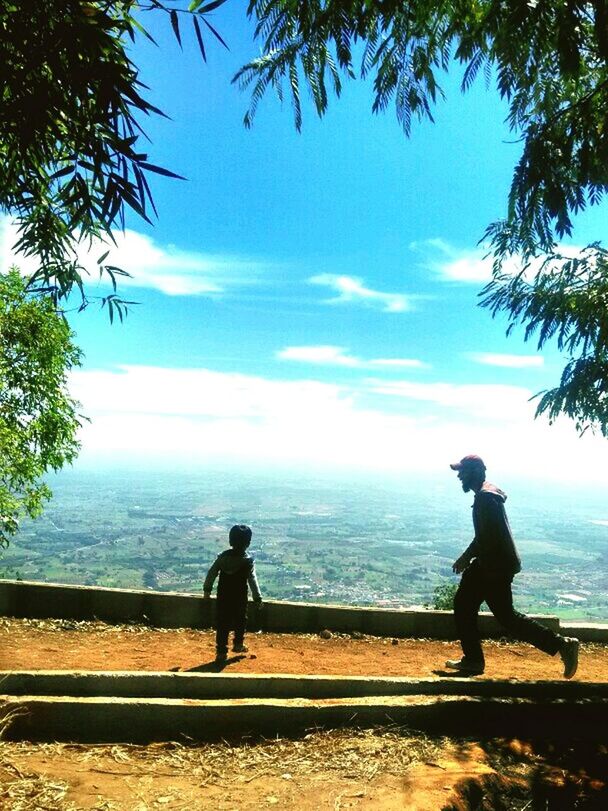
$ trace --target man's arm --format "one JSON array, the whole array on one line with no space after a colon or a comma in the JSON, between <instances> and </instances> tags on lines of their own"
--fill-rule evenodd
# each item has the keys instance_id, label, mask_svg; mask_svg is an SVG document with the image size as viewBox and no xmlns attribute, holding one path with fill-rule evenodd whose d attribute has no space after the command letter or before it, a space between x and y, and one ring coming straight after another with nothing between
<instances>
[{"instance_id":1,"label":"man's arm","mask_svg":"<svg viewBox=\"0 0 608 811\"><path fill-rule=\"evenodd\" d=\"M209 569L204 582L203 589L204 595L203 595L206 599L210 598L214 583L220 571L219 561L217 558Z\"/></svg>"},{"instance_id":2,"label":"man's arm","mask_svg":"<svg viewBox=\"0 0 608 811\"><path fill-rule=\"evenodd\" d=\"M478 553L478 543L475 537L467 548L453 564L452 568L455 573L459 574L469 565L471 561Z\"/></svg>"}]
</instances>

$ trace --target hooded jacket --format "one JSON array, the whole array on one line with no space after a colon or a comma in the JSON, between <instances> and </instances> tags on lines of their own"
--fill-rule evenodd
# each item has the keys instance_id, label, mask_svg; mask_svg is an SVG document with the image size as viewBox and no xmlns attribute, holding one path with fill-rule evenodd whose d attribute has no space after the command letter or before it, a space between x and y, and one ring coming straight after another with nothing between
<instances>
[{"instance_id":1,"label":"hooded jacket","mask_svg":"<svg viewBox=\"0 0 608 811\"><path fill-rule=\"evenodd\" d=\"M208 571L204 584L203 589L206 594L211 593L216 578L219 573L219 579L217 597L219 601L240 602L247 603L247 584L250 588L255 601L262 599L255 571L254 559L247 553L232 548L220 553Z\"/></svg>"},{"instance_id":2,"label":"hooded jacket","mask_svg":"<svg viewBox=\"0 0 608 811\"><path fill-rule=\"evenodd\" d=\"M501 489L488 482L484 482L480 490L476 493L472 507L472 514L475 536L465 553L471 558L476 558L481 568L489 574L512 577L521 570L521 561L515 545L504 506L507 496Z\"/></svg>"}]
</instances>

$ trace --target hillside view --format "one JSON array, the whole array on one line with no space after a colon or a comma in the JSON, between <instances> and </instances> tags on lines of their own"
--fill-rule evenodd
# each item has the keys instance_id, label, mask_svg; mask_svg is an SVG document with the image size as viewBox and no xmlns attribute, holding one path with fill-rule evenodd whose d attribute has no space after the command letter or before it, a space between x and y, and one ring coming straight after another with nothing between
<instances>
[{"instance_id":1,"label":"hillside view","mask_svg":"<svg viewBox=\"0 0 608 811\"><path fill-rule=\"evenodd\" d=\"M227 531L233 523L250 523L254 532L252 548L264 597L272 599L400 607L430 604L437 585L456 581L450 564L471 539L470 494L463 494L455 478L448 473L428 481L280 474L212 470L198 473L90 472L65 471L51 482L56 495L40 520L26 522L0 562L0 573L5 577L89 585L201 592L204 576L215 555L227 546ZM507 509L523 561L523 572L515 579L515 601L522 610L555 613L566 619L608 620L608 514L599 492L557 491L500 482L508 492Z\"/></svg>"}]
</instances>

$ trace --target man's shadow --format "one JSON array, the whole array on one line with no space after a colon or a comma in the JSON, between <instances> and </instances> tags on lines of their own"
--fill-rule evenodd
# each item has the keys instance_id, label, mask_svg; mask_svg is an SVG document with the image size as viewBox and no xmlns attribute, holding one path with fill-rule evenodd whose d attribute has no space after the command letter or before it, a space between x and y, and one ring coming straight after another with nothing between
<instances>
[{"instance_id":1,"label":"man's shadow","mask_svg":"<svg viewBox=\"0 0 608 811\"><path fill-rule=\"evenodd\" d=\"M442 669L434 669L430 672L442 678L454 678L467 679L476 678L481 675L484 675L481 673L473 673L467 674L459 672L454 670Z\"/></svg>"}]
</instances>

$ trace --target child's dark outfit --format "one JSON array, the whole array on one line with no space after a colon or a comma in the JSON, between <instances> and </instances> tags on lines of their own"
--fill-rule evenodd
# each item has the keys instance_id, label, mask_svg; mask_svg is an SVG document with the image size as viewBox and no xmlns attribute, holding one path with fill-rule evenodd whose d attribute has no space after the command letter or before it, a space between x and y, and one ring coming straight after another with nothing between
<instances>
[{"instance_id":1,"label":"child's dark outfit","mask_svg":"<svg viewBox=\"0 0 608 811\"><path fill-rule=\"evenodd\" d=\"M257 602L261 601L261 595L255 572L254 559L246 552L231 548L220 554L209 569L204 584L204 594L210 595L215 580L219 573L217 596L216 632L216 644L217 654L225 656L228 649L228 639L230 631L234 631L233 649L238 649L243 646L247 614L248 584L252 594L253 600Z\"/></svg>"}]
</instances>

